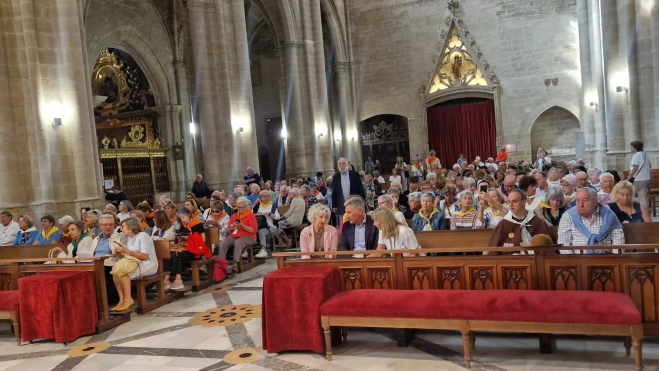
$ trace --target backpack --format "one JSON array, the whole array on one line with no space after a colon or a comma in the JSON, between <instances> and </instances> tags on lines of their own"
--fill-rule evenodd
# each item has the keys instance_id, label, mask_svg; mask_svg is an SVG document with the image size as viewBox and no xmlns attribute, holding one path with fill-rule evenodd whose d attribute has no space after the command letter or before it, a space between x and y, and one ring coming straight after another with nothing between
<instances>
[{"instance_id":1,"label":"backpack","mask_svg":"<svg viewBox=\"0 0 659 371\"><path fill-rule=\"evenodd\" d=\"M226 259L220 258L216 258L214 261L213 280L217 282L224 280L227 277L228 273L228 262Z\"/></svg>"}]
</instances>

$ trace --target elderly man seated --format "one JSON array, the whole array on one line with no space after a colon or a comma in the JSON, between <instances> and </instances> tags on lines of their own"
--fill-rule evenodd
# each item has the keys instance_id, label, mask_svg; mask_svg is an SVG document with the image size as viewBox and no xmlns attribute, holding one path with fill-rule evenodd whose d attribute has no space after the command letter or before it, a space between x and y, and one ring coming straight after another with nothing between
<instances>
[{"instance_id":1,"label":"elderly man seated","mask_svg":"<svg viewBox=\"0 0 659 371\"><path fill-rule=\"evenodd\" d=\"M359 197L351 197L344 203L347 220L343 225L340 244L339 251L358 251L375 250L378 244L379 236L378 230L375 226L371 217L365 213L365 202Z\"/></svg>"},{"instance_id":2,"label":"elderly man seated","mask_svg":"<svg viewBox=\"0 0 659 371\"><path fill-rule=\"evenodd\" d=\"M7 211L2 211L0 214L0 246L7 246L12 245L20 229L19 224L13 220L12 214Z\"/></svg>"},{"instance_id":3,"label":"elderly man seated","mask_svg":"<svg viewBox=\"0 0 659 371\"><path fill-rule=\"evenodd\" d=\"M565 212L560 221L558 232L558 244L569 246L622 245L626 242L621 224L613 211L606 207L599 205L596 192L590 188L583 188L576 192L576 206ZM583 251L586 253L605 253L605 250L589 250ZM571 254L576 252L574 250L561 250L561 254Z\"/></svg>"},{"instance_id":4,"label":"elderly man seated","mask_svg":"<svg viewBox=\"0 0 659 371\"><path fill-rule=\"evenodd\" d=\"M568 174L563 177L560 181L561 188L565 197L567 204L574 206L573 200L575 201L576 194L575 189L577 186L577 180L576 175Z\"/></svg>"},{"instance_id":5,"label":"elderly man seated","mask_svg":"<svg viewBox=\"0 0 659 371\"><path fill-rule=\"evenodd\" d=\"M260 194L261 189L259 185L255 183L250 183L249 188L250 193L247 197L247 198L251 203L253 205L258 201Z\"/></svg>"},{"instance_id":6,"label":"elderly man seated","mask_svg":"<svg viewBox=\"0 0 659 371\"><path fill-rule=\"evenodd\" d=\"M394 200L389 194L378 197L378 207L387 208L385 209L391 210L394 215L394 218L399 222L406 225L406 220L403 213L394 208Z\"/></svg>"},{"instance_id":7,"label":"elderly man seated","mask_svg":"<svg viewBox=\"0 0 659 371\"><path fill-rule=\"evenodd\" d=\"M516 176L512 175L506 175L504 178L503 183L500 188L500 190L504 197L504 199L507 203L509 193L515 188L516 184Z\"/></svg>"},{"instance_id":8,"label":"elderly man seated","mask_svg":"<svg viewBox=\"0 0 659 371\"><path fill-rule=\"evenodd\" d=\"M279 191L279 195L276 201L277 205L283 205L290 204L292 200L292 196L289 195L289 189L287 185L281 185Z\"/></svg>"},{"instance_id":9,"label":"elderly man seated","mask_svg":"<svg viewBox=\"0 0 659 371\"><path fill-rule=\"evenodd\" d=\"M422 192L411 192L407 197L409 206L406 211L405 216L406 219L413 219L416 214L421 210L421 200Z\"/></svg>"}]
</instances>

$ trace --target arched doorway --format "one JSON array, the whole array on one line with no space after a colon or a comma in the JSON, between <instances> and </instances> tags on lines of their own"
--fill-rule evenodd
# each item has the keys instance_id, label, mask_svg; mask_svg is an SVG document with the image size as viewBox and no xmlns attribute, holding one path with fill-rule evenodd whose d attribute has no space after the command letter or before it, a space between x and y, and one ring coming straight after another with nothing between
<instances>
[{"instance_id":1,"label":"arched doorway","mask_svg":"<svg viewBox=\"0 0 659 371\"><path fill-rule=\"evenodd\" d=\"M365 162L369 156L374 161L379 160L381 165L381 173L389 174L395 165L397 156L402 156L405 162L410 163L409 152L408 118L403 116L388 114L382 115L377 115L360 122L360 126L362 158Z\"/></svg>"},{"instance_id":2,"label":"arched doorway","mask_svg":"<svg viewBox=\"0 0 659 371\"><path fill-rule=\"evenodd\" d=\"M577 117L569 111L559 106L553 106L542 113L535 121L532 127L531 134L531 153L535 156L539 148L547 149L553 161L560 162L568 162L576 157L577 138L581 136L581 130L579 121Z\"/></svg>"},{"instance_id":3,"label":"arched doorway","mask_svg":"<svg viewBox=\"0 0 659 371\"><path fill-rule=\"evenodd\" d=\"M472 161L477 155L484 159L496 156L496 123L493 99L475 98L464 98L442 102L427 109L429 149L436 151L443 167L449 168L456 162L461 152L467 160Z\"/></svg>"}]
</instances>

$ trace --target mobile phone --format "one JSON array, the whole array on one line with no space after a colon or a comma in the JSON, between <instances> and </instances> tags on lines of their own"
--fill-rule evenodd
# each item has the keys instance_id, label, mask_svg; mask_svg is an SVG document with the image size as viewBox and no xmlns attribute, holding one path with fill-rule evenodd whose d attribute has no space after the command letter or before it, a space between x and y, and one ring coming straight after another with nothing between
<instances>
[{"instance_id":1,"label":"mobile phone","mask_svg":"<svg viewBox=\"0 0 659 371\"><path fill-rule=\"evenodd\" d=\"M479 186L480 192L487 192L488 188L488 185L486 184L482 184Z\"/></svg>"},{"instance_id":2,"label":"mobile phone","mask_svg":"<svg viewBox=\"0 0 659 371\"><path fill-rule=\"evenodd\" d=\"M238 219L237 218L236 223L241 223L241 221L242 220Z\"/></svg>"}]
</instances>

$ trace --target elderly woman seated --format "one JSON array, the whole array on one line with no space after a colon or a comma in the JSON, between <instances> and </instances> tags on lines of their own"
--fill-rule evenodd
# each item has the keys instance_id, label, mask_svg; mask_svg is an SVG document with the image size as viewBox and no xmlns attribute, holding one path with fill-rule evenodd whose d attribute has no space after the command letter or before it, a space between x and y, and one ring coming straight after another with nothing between
<instances>
[{"instance_id":1,"label":"elderly woman seated","mask_svg":"<svg viewBox=\"0 0 659 371\"><path fill-rule=\"evenodd\" d=\"M614 175L608 172L600 174L599 186L599 190L597 194L599 203L606 206L613 201L611 197L611 194L615 184L615 180Z\"/></svg>"},{"instance_id":2,"label":"elderly woman seated","mask_svg":"<svg viewBox=\"0 0 659 371\"><path fill-rule=\"evenodd\" d=\"M536 212L544 221L547 226L558 226L563 215L569 207L566 200L565 196L560 188L556 187L549 187L545 197L545 201L540 204L541 208L536 211Z\"/></svg>"},{"instance_id":3,"label":"elderly woman seated","mask_svg":"<svg viewBox=\"0 0 659 371\"><path fill-rule=\"evenodd\" d=\"M171 275L175 275L175 280L170 287L170 274L164 277L164 282L165 290L184 290L181 274L183 263L191 261L196 259L195 255L186 250L179 249L176 251L171 251L170 258L163 261L163 267L164 271L170 272ZM181 224L176 233L176 238L181 242L186 242L194 234L198 234L205 243L206 238L203 224L199 219L195 218L189 208L184 207L179 210L178 214ZM163 228L167 227L164 224Z\"/></svg>"},{"instance_id":4,"label":"elderly woman seated","mask_svg":"<svg viewBox=\"0 0 659 371\"><path fill-rule=\"evenodd\" d=\"M384 208L391 211L393 213L394 217L397 221L406 225L406 220L404 214L396 209L393 204L393 199L389 194L378 197L378 208Z\"/></svg>"},{"instance_id":5,"label":"elderly woman seated","mask_svg":"<svg viewBox=\"0 0 659 371\"><path fill-rule=\"evenodd\" d=\"M82 220L86 227L86 233L88 233L93 237L101 235L101 230L98 224L101 214L95 210L89 210L86 214L84 219Z\"/></svg>"},{"instance_id":6,"label":"elderly woman seated","mask_svg":"<svg viewBox=\"0 0 659 371\"><path fill-rule=\"evenodd\" d=\"M19 230L16 235L13 245L18 246L33 245L39 235L39 231L33 226L33 222L32 218L27 215L21 215L18 219Z\"/></svg>"},{"instance_id":7,"label":"elderly woman seated","mask_svg":"<svg viewBox=\"0 0 659 371\"><path fill-rule=\"evenodd\" d=\"M204 213L204 223L205 228L219 228L219 233L222 237L226 237L228 224L229 224L230 216L225 210L224 202L218 200L210 201L210 207Z\"/></svg>"},{"instance_id":8,"label":"elderly woman seated","mask_svg":"<svg viewBox=\"0 0 659 371\"><path fill-rule=\"evenodd\" d=\"M613 187L612 196L613 202L609 203L609 207L615 214L621 223L633 223L646 222L651 223L652 219L646 206L633 200L634 196L634 188L632 183L625 181L621 181Z\"/></svg>"},{"instance_id":9,"label":"elderly woman seated","mask_svg":"<svg viewBox=\"0 0 659 371\"><path fill-rule=\"evenodd\" d=\"M458 196L458 201L459 209L453 213L450 220L451 230L462 230L483 229L486 223L478 218L479 214L473 207L473 196L472 192L468 190L463 190Z\"/></svg>"},{"instance_id":10,"label":"elderly woman seated","mask_svg":"<svg viewBox=\"0 0 659 371\"><path fill-rule=\"evenodd\" d=\"M421 208L418 213L413 216L413 231L425 231L442 230L446 229L444 218L444 213L436 208L434 201L436 196L432 193L426 193L421 196Z\"/></svg>"},{"instance_id":11,"label":"elderly woman seated","mask_svg":"<svg viewBox=\"0 0 659 371\"><path fill-rule=\"evenodd\" d=\"M143 212L139 210L134 210L129 213L130 218L135 218L139 220L141 224L142 231L150 236L151 236L153 229L153 228L149 226L146 220L146 218Z\"/></svg>"},{"instance_id":12,"label":"elderly woman seated","mask_svg":"<svg viewBox=\"0 0 659 371\"><path fill-rule=\"evenodd\" d=\"M254 256L257 258L268 258L267 249L267 236L272 235L277 231L277 227L274 224L274 220L279 220L280 216L276 204L271 199L271 192L267 190L260 191L259 202L253 207L253 211L257 218L258 226L258 237L261 249L257 255Z\"/></svg>"},{"instance_id":13,"label":"elderly woman seated","mask_svg":"<svg viewBox=\"0 0 659 371\"><path fill-rule=\"evenodd\" d=\"M379 231L379 235L378 244L376 250L380 251L393 250L421 249L412 229L408 227L406 223L398 221L390 211L382 207L373 211L371 215L374 225ZM402 256L406 256L414 257L419 254L410 254L406 253ZM371 254L367 257L376 257L381 256L378 254Z\"/></svg>"},{"instance_id":14,"label":"elderly woman seated","mask_svg":"<svg viewBox=\"0 0 659 371\"><path fill-rule=\"evenodd\" d=\"M118 210L117 210L116 206L110 203L108 203L105 207L103 211L104 215L106 213L112 213L116 214Z\"/></svg>"},{"instance_id":15,"label":"elderly woman seated","mask_svg":"<svg viewBox=\"0 0 659 371\"><path fill-rule=\"evenodd\" d=\"M65 251L59 247L54 248L59 252L57 256L59 258L73 258L77 256L77 250L86 251L90 250L93 240L93 238L87 233L85 233L85 225L80 221L71 221L66 227L69 236L71 240L67 247L67 251Z\"/></svg>"},{"instance_id":16,"label":"elderly woman seated","mask_svg":"<svg viewBox=\"0 0 659 371\"><path fill-rule=\"evenodd\" d=\"M600 181L600 177L602 173L603 172L599 169L595 167L596 168L592 168L588 169L587 173L589 185L593 187L598 191L601 189Z\"/></svg>"},{"instance_id":17,"label":"elderly woman seated","mask_svg":"<svg viewBox=\"0 0 659 371\"><path fill-rule=\"evenodd\" d=\"M300 240L300 246L301 252L337 251L338 247L338 234L336 228L329 224L331 213L330 209L326 205L316 204L309 208L307 217L311 224L301 231ZM311 255L304 255L301 259L310 259Z\"/></svg>"},{"instance_id":18,"label":"elderly woman seated","mask_svg":"<svg viewBox=\"0 0 659 371\"><path fill-rule=\"evenodd\" d=\"M228 236L221 241L219 249L219 257L225 259L230 248L234 248L233 262L233 266L230 271L234 273L238 272L237 263L240 261L243 250L250 247L256 243L256 236L258 228L256 218L251 209L251 205L249 201L246 197L242 196L237 199L237 210L231 217L227 230ZM300 200L302 203L304 209L304 203Z\"/></svg>"},{"instance_id":19,"label":"elderly woman seated","mask_svg":"<svg viewBox=\"0 0 659 371\"><path fill-rule=\"evenodd\" d=\"M386 194L390 196L393 202L393 208L398 211L402 213L404 217L407 211L406 207L400 204L400 200L401 194L399 190L394 188L389 188L391 189L387 190ZM410 216L410 218L408 219L410 219L414 216Z\"/></svg>"},{"instance_id":20,"label":"elderly woman seated","mask_svg":"<svg viewBox=\"0 0 659 371\"><path fill-rule=\"evenodd\" d=\"M303 221L306 209L305 201L300 197L300 188L291 188L289 192L292 198L290 205L291 205L287 212L280 218L279 228L283 229L296 226L301 225Z\"/></svg>"},{"instance_id":21,"label":"elderly woman seated","mask_svg":"<svg viewBox=\"0 0 659 371\"><path fill-rule=\"evenodd\" d=\"M134 302L131 296L131 280L147 277L156 274L158 270L158 262L153 241L148 234L143 232L139 220L135 218L128 218L122 221L122 232L127 238L127 242L126 246L119 246L115 248L114 253L117 257L121 257L121 260L115 264L111 272L119 297L119 301L116 307L110 309L113 311L124 311L132 307ZM132 265L133 269L119 269L130 265L121 263L124 259L139 263L136 265Z\"/></svg>"},{"instance_id":22,"label":"elderly woman seated","mask_svg":"<svg viewBox=\"0 0 659 371\"><path fill-rule=\"evenodd\" d=\"M259 199L261 190L259 185L254 183L250 184L249 187L250 195L246 196L249 201L254 205L258 200Z\"/></svg>"},{"instance_id":23,"label":"elderly woman seated","mask_svg":"<svg viewBox=\"0 0 659 371\"><path fill-rule=\"evenodd\" d=\"M561 188L563 193L565 197L566 202L569 206L576 198L576 191L575 191L577 184L577 179L575 175L571 174L566 174L560 181Z\"/></svg>"},{"instance_id":24,"label":"elderly woman seated","mask_svg":"<svg viewBox=\"0 0 659 371\"><path fill-rule=\"evenodd\" d=\"M66 215L61 218L58 221L59 228L62 234L62 235L59 242L61 244L68 244L72 242L72 238L69 235L68 226L74 221L73 217L69 216L70 215Z\"/></svg>"}]
</instances>

